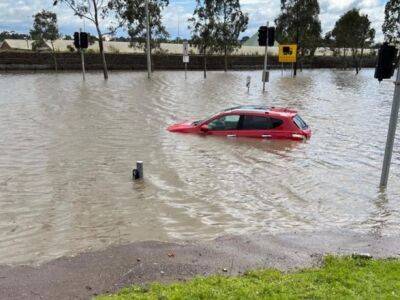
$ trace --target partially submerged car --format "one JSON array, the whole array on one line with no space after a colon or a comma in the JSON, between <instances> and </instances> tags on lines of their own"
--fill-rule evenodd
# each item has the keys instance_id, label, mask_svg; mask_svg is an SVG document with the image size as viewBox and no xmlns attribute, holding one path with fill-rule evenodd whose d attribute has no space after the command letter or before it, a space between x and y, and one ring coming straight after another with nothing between
<instances>
[{"instance_id":1,"label":"partially submerged car","mask_svg":"<svg viewBox=\"0 0 400 300\"><path fill-rule=\"evenodd\" d=\"M233 137L250 137L270 139L283 139L302 140L311 138L311 130L295 110L284 108L279 108L254 105L245 105L231 108L222 111L204 120L185 122L172 125L167 128L170 132L194 133Z\"/></svg>"}]
</instances>

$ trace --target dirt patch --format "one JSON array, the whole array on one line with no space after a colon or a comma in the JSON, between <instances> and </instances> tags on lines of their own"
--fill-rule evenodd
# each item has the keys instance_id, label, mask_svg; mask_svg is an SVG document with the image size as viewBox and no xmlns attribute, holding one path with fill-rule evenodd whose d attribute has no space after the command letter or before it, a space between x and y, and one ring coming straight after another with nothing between
<instances>
[{"instance_id":1,"label":"dirt patch","mask_svg":"<svg viewBox=\"0 0 400 300\"><path fill-rule=\"evenodd\" d=\"M372 235L362 235L352 232L312 232L274 235L227 236L209 242L167 243L153 241L132 243L127 245L115 246L102 251L83 253L75 257L63 257L35 267L29 266L0 266L0 299L88 299L95 295L112 292L131 284L141 284L156 281L167 282L184 280L199 275L222 274L233 275L242 273L248 269L267 268L275 268L287 270L318 265L323 255L330 253L343 254L368 253L376 257L399 257L400 241L397 237L380 237Z\"/></svg>"}]
</instances>

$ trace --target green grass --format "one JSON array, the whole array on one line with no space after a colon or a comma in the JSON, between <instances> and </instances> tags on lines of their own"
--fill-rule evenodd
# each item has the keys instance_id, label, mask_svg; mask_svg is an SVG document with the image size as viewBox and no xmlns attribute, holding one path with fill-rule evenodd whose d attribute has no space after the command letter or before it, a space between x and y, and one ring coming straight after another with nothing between
<instances>
[{"instance_id":1,"label":"green grass","mask_svg":"<svg viewBox=\"0 0 400 300\"><path fill-rule=\"evenodd\" d=\"M113 299L117 300L134 299L300 299L383 299L400 299L400 261L392 259L380 260L371 260L359 258L327 256L321 268L307 269L291 273L285 273L275 270L269 270L251 271L242 276L235 277L219 276L201 277L182 283L164 285L155 283L146 288L135 286L121 290L118 294L98 297L97 300Z\"/></svg>"}]
</instances>

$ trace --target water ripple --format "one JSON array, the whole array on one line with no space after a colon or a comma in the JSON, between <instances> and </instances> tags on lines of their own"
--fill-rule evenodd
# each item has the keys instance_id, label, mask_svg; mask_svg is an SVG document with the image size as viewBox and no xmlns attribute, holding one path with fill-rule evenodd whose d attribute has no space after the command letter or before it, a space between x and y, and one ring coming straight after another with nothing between
<instances>
[{"instance_id":1,"label":"water ripple","mask_svg":"<svg viewBox=\"0 0 400 300\"><path fill-rule=\"evenodd\" d=\"M364 70L357 76L348 71L315 70L302 72L298 78L281 77L281 71L272 72L266 93L261 93L260 72L210 72L204 81L201 72L189 72L185 81L183 72L155 72L150 82L144 73L113 72L108 82L102 81L100 73L89 73L84 84L78 73L46 74L7 74L0 77L0 263L41 262L58 256L135 240L208 239L227 233L237 234L260 231L277 232L296 230L343 228L386 235L397 233L399 224L400 178L400 140L396 140L389 188L385 194L377 189L394 84L374 82L372 70ZM313 129L313 138L305 143L286 141L263 141L251 139L232 139L168 133L164 128L178 120L203 118L224 108L240 104L262 104L297 108ZM145 162L145 181L131 182L131 171L137 159ZM248 94L245 85L247 75L252 77L252 86Z\"/></svg>"}]
</instances>

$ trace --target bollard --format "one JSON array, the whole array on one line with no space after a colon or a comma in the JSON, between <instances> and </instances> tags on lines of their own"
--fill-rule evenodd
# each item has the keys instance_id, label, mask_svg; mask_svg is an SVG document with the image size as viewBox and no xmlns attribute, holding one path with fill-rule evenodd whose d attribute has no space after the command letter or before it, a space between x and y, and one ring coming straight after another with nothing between
<instances>
[{"instance_id":1,"label":"bollard","mask_svg":"<svg viewBox=\"0 0 400 300\"><path fill-rule=\"evenodd\" d=\"M143 161L137 161L136 164L136 169L133 170L133 179L135 180L144 178L143 177Z\"/></svg>"},{"instance_id":2,"label":"bollard","mask_svg":"<svg viewBox=\"0 0 400 300\"><path fill-rule=\"evenodd\" d=\"M251 76L247 76L246 78L246 82L247 92L249 92L251 80Z\"/></svg>"}]
</instances>

